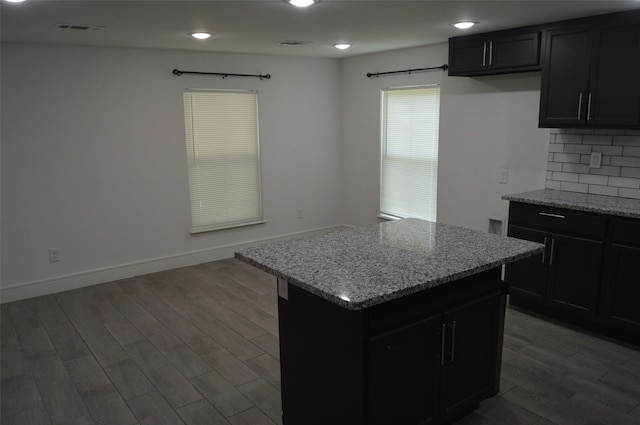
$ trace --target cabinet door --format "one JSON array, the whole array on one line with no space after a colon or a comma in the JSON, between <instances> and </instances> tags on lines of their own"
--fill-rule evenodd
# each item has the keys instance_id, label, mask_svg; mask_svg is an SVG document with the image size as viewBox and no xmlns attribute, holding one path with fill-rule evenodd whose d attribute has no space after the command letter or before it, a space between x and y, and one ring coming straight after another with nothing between
<instances>
[{"instance_id":1,"label":"cabinet door","mask_svg":"<svg viewBox=\"0 0 640 425\"><path fill-rule=\"evenodd\" d=\"M637 126L640 122L640 57L640 21L636 18L634 22L610 24L599 28L595 34L591 81L587 107L587 125Z\"/></svg>"},{"instance_id":2,"label":"cabinet door","mask_svg":"<svg viewBox=\"0 0 640 425\"><path fill-rule=\"evenodd\" d=\"M635 331L639 341L640 339L640 272L638 268L640 261L640 246L631 246L612 244L608 249L607 275L605 291L604 314L607 321L628 330Z\"/></svg>"},{"instance_id":3,"label":"cabinet door","mask_svg":"<svg viewBox=\"0 0 640 425\"><path fill-rule=\"evenodd\" d=\"M449 43L449 76L469 76L490 75L514 72L540 70L540 48L541 32L536 30L524 33L517 32L497 33L459 38L450 38Z\"/></svg>"},{"instance_id":4,"label":"cabinet door","mask_svg":"<svg viewBox=\"0 0 640 425\"><path fill-rule=\"evenodd\" d=\"M478 37L459 39L453 38L449 40L449 75L453 76L458 75L464 76L467 75L473 75L478 72L482 72L487 64L486 56L487 52L487 42L484 38Z\"/></svg>"},{"instance_id":5,"label":"cabinet door","mask_svg":"<svg viewBox=\"0 0 640 425\"><path fill-rule=\"evenodd\" d=\"M595 317L597 306L598 288L601 277L603 246L602 242L585 239L554 234L551 243L549 256L550 276L548 302L552 305L572 312L579 316L591 318Z\"/></svg>"},{"instance_id":6,"label":"cabinet door","mask_svg":"<svg viewBox=\"0 0 640 425\"><path fill-rule=\"evenodd\" d=\"M540 31L515 35L498 36L491 39L489 43L489 67L495 70L502 69L524 70L528 67L537 67L539 64L540 40Z\"/></svg>"},{"instance_id":7,"label":"cabinet door","mask_svg":"<svg viewBox=\"0 0 640 425\"><path fill-rule=\"evenodd\" d=\"M591 58L592 36L593 25L584 25L575 27L552 30L548 31L546 37L545 57L543 63L539 125L543 127L573 126L586 123L589 77L589 70Z\"/></svg>"},{"instance_id":8,"label":"cabinet door","mask_svg":"<svg viewBox=\"0 0 640 425\"><path fill-rule=\"evenodd\" d=\"M441 314L411 325L372 338L369 344L368 375L368 417L367 424L378 425L400 424L405 425L423 425L437 422L439 410L440 355L442 350Z\"/></svg>"},{"instance_id":9,"label":"cabinet door","mask_svg":"<svg viewBox=\"0 0 640 425\"><path fill-rule=\"evenodd\" d=\"M495 390L495 376L497 364L499 331L498 327L500 312L500 292L496 293L451 310L445 313L444 318L446 326L446 348L441 383L443 414L443 420L447 421L455 418L476 407L481 400L491 395Z\"/></svg>"},{"instance_id":10,"label":"cabinet door","mask_svg":"<svg viewBox=\"0 0 640 425\"><path fill-rule=\"evenodd\" d=\"M526 258L510 265L508 278L510 286L510 293L512 297L517 297L524 298L542 304L546 296L548 266L545 262L549 255L547 242L551 241L551 234L549 233L516 226L509 226L508 236L545 244L545 251L541 254Z\"/></svg>"}]
</instances>

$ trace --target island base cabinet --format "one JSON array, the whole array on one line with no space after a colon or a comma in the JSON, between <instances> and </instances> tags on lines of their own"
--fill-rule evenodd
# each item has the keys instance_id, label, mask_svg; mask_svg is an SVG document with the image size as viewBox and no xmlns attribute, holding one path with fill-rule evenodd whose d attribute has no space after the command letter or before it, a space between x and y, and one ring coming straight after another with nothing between
<instances>
[{"instance_id":1,"label":"island base cabinet","mask_svg":"<svg viewBox=\"0 0 640 425\"><path fill-rule=\"evenodd\" d=\"M501 307L502 296L499 290L432 317L397 329L374 338L369 343L368 387L369 425L405 424L418 425L438 423L448 423L464 415L477 407L480 401L494 394L498 390L496 378L499 373L502 333L500 332L504 311Z\"/></svg>"},{"instance_id":2,"label":"island base cabinet","mask_svg":"<svg viewBox=\"0 0 640 425\"><path fill-rule=\"evenodd\" d=\"M419 425L448 423L476 408L481 400L495 394L498 390L505 302L500 279L500 268L496 268L432 289L363 310L351 310L340 307L300 288L280 281L279 288L288 285L278 301L279 308L283 425Z\"/></svg>"},{"instance_id":3,"label":"island base cabinet","mask_svg":"<svg viewBox=\"0 0 640 425\"><path fill-rule=\"evenodd\" d=\"M365 390L364 385L364 365L363 312L345 309L286 282L279 280L278 287L288 286L286 299L280 296L278 302L281 378L282 421L284 425L364 425L363 411Z\"/></svg>"},{"instance_id":4,"label":"island base cabinet","mask_svg":"<svg viewBox=\"0 0 640 425\"><path fill-rule=\"evenodd\" d=\"M498 368L500 364L501 348L499 343L502 339L500 320L503 313L501 309L501 297L499 293L495 293L447 312L444 316L445 332L445 348L441 378L442 416L445 422L455 419L475 408L480 401L494 394L498 389L495 379L499 374Z\"/></svg>"},{"instance_id":5,"label":"island base cabinet","mask_svg":"<svg viewBox=\"0 0 640 425\"><path fill-rule=\"evenodd\" d=\"M369 345L368 378L368 416L370 425L385 425L397 423L419 425L436 423L439 413L439 389L441 362L439 354L442 346L442 316L436 316L385 334L373 338Z\"/></svg>"}]
</instances>

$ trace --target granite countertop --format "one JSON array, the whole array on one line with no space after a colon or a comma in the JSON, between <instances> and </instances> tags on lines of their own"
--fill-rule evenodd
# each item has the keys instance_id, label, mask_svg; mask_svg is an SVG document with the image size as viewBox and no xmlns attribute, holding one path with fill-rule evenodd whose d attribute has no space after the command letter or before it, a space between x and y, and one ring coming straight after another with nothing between
<instances>
[{"instance_id":1,"label":"granite countertop","mask_svg":"<svg viewBox=\"0 0 640 425\"><path fill-rule=\"evenodd\" d=\"M548 189L539 190L502 196L502 199L531 204L564 208L582 211L612 215L635 218L640 218L640 200L601 195L589 194Z\"/></svg>"},{"instance_id":2,"label":"granite countertop","mask_svg":"<svg viewBox=\"0 0 640 425\"><path fill-rule=\"evenodd\" d=\"M236 257L308 291L348 309L359 310L431 288L542 252L543 245L522 240L478 232L473 230L415 219L403 219L310 237L270 243L237 251Z\"/></svg>"}]
</instances>

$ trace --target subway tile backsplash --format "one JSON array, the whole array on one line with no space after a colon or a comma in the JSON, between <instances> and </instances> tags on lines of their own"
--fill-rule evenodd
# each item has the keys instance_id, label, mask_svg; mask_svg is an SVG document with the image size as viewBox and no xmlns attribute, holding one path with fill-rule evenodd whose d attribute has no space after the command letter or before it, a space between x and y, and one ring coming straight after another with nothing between
<instances>
[{"instance_id":1,"label":"subway tile backsplash","mask_svg":"<svg viewBox=\"0 0 640 425\"><path fill-rule=\"evenodd\" d=\"M630 198L640 199L640 130L602 130L552 129L550 134L546 184L546 188ZM601 168L590 168L591 152L602 152Z\"/></svg>"}]
</instances>

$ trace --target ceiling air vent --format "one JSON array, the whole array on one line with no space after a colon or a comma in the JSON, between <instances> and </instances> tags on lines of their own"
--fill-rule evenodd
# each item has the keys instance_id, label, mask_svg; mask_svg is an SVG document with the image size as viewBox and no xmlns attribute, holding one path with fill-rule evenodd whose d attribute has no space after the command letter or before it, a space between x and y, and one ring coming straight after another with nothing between
<instances>
[{"instance_id":1,"label":"ceiling air vent","mask_svg":"<svg viewBox=\"0 0 640 425\"><path fill-rule=\"evenodd\" d=\"M55 26L59 29L68 30L90 31L96 31L104 28L104 26L92 25L87 25L67 24L58 24Z\"/></svg>"},{"instance_id":2,"label":"ceiling air vent","mask_svg":"<svg viewBox=\"0 0 640 425\"><path fill-rule=\"evenodd\" d=\"M305 41L291 40L285 40L279 43L279 44L283 46L289 46L308 45L313 43L311 42Z\"/></svg>"}]
</instances>

